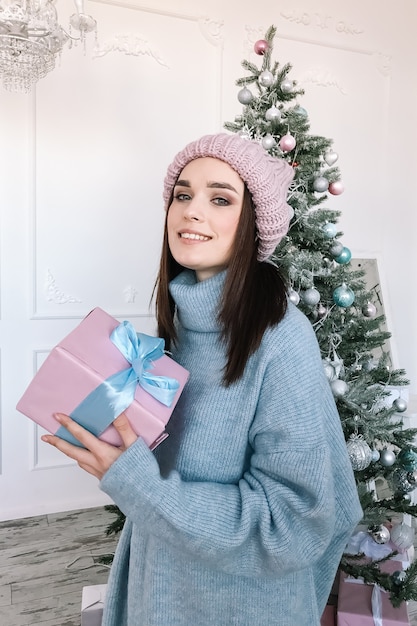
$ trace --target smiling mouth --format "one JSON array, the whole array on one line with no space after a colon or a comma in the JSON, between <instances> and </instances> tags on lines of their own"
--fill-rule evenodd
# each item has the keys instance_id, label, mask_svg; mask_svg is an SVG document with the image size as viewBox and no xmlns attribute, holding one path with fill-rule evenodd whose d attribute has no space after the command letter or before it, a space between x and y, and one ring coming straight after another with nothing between
<instances>
[{"instance_id":1,"label":"smiling mouth","mask_svg":"<svg viewBox=\"0 0 417 626\"><path fill-rule=\"evenodd\" d=\"M210 237L194 233L190 233L186 232L184 233L180 233L180 238L199 241L209 241Z\"/></svg>"}]
</instances>

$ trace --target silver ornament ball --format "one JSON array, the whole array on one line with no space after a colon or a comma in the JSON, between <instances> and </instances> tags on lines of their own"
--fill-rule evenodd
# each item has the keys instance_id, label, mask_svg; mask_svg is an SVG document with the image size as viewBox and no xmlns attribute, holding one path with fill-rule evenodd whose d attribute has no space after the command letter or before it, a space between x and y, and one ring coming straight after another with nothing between
<instances>
[{"instance_id":1,"label":"silver ornament ball","mask_svg":"<svg viewBox=\"0 0 417 626\"><path fill-rule=\"evenodd\" d=\"M318 177L313 180L313 187L314 191L319 192L326 192L329 186L329 182L325 177L321 176Z\"/></svg>"},{"instance_id":2,"label":"silver ornament ball","mask_svg":"<svg viewBox=\"0 0 417 626\"><path fill-rule=\"evenodd\" d=\"M402 550L408 550L412 546L414 542L415 532L413 528L406 523L402 522L392 528L391 533L391 540L393 544L397 549Z\"/></svg>"},{"instance_id":3,"label":"silver ornament ball","mask_svg":"<svg viewBox=\"0 0 417 626\"><path fill-rule=\"evenodd\" d=\"M366 469L370 464L372 460L372 450L368 444L361 435L351 435L346 445L347 445L348 454L354 471L360 471Z\"/></svg>"},{"instance_id":4,"label":"silver ornament ball","mask_svg":"<svg viewBox=\"0 0 417 626\"><path fill-rule=\"evenodd\" d=\"M377 311L375 305L371 302L367 302L362 308L362 313L365 317L370 318L374 318L376 314Z\"/></svg>"},{"instance_id":5,"label":"silver ornament ball","mask_svg":"<svg viewBox=\"0 0 417 626\"><path fill-rule=\"evenodd\" d=\"M279 121L281 117L281 110L274 105L268 109L265 114L265 119L268 121Z\"/></svg>"},{"instance_id":6,"label":"silver ornament ball","mask_svg":"<svg viewBox=\"0 0 417 626\"><path fill-rule=\"evenodd\" d=\"M302 299L304 303L308 306L315 306L320 300L320 294L318 290L314 288L309 288L302 293Z\"/></svg>"},{"instance_id":7,"label":"silver ornament ball","mask_svg":"<svg viewBox=\"0 0 417 626\"><path fill-rule=\"evenodd\" d=\"M407 410L407 403L404 399L399 397L400 398L395 399L392 405L397 412L401 413Z\"/></svg>"},{"instance_id":8,"label":"silver ornament ball","mask_svg":"<svg viewBox=\"0 0 417 626\"><path fill-rule=\"evenodd\" d=\"M383 544L387 543L390 539L390 532L388 528L381 524L379 525L371 526L368 531L374 541L379 544Z\"/></svg>"},{"instance_id":9,"label":"silver ornament ball","mask_svg":"<svg viewBox=\"0 0 417 626\"><path fill-rule=\"evenodd\" d=\"M247 105L248 104L252 101L253 97L253 94L246 86L239 91L237 96L238 100L241 104Z\"/></svg>"},{"instance_id":10,"label":"silver ornament ball","mask_svg":"<svg viewBox=\"0 0 417 626\"><path fill-rule=\"evenodd\" d=\"M338 257L342 252L344 248L343 244L339 241L334 241L331 247L330 248L330 254L334 257Z\"/></svg>"},{"instance_id":11,"label":"silver ornament ball","mask_svg":"<svg viewBox=\"0 0 417 626\"><path fill-rule=\"evenodd\" d=\"M379 460L382 466L386 467L390 467L391 466L395 463L396 457L395 453L391 450L386 448L380 451L380 458Z\"/></svg>"},{"instance_id":12,"label":"silver ornament ball","mask_svg":"<svg viewBox=\"0 0 417 626\"><path fill-rule=\"evenodd\" d=\"M271 134L266 134L262 139L262 145L265 150L268 150L272 148L276 145L276 142L274 138Z\"/></svg>"}]
</instances>

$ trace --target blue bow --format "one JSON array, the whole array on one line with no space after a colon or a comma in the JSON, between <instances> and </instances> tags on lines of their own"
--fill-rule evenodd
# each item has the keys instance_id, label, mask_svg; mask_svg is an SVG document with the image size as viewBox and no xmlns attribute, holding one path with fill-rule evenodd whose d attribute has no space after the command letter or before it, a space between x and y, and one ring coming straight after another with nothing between
<instances>
[{"instance_id":1,"label":"blue bow","mask_svg":"<svg viewBox=\"0 0 417 626\"><path fill-rule=\"evenodd\" d=\"M110 339L132 366L109 377L98 386L72 411L70 417L75 421L97 437L133 402L136 390L138 384L149 394L167 407L171 406L179 386L179 382L175 379L163 376L156 376L149 371L153 366L153 362L164 355L164 340L141 333L136 333L131 323L124 321L111 332ZM80 442L73 437L65 427L61 426L55 434L73 444L80 446Z\"/></svg>"}]
</instances>

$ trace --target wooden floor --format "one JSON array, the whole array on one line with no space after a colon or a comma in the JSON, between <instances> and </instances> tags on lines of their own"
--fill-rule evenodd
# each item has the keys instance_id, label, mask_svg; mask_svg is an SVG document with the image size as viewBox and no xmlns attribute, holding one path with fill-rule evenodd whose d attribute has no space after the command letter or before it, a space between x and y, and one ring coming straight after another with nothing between
<instances>
[{"instance_id":1,"label":"wooden floor","mask_svg":"<svg viewBox=\"0 0 417 626\"><path fill-rule=\"evenodd\" d=\"M0 522L0 626L80 626L81 595L83 586L106 583L109 569L97 563L97 555L113 553L118 538L106 537L105 530L116 517L102 508L91 509L29 518L8 522ZM417 626L417 603L411 601L408 606L411 626Z\"/></svg>"},{"instance_id":2,"label":"wooden floor","mask_svg":"<svg viewBox=\"0 0 417 626\"><path fill-rule=\"evenodd\" d=\"M81 595L83 586L106 583L109 569L101 565L95 565L97 560L94 555L114 552L116 542L115 538L106 538L105 529L116 518L102 508L28 518L9 522L0 522L0 626L80 626ZM78 557L77 561L71 564Z\"/></svg>"}]
</instances>

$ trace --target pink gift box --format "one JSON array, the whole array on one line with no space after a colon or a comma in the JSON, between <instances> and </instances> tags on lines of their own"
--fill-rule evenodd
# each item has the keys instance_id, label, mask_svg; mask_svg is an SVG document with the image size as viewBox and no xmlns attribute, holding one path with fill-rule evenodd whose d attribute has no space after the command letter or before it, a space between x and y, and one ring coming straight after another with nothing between
<instances>
[{"instance_id":1,"label":"pink gift box","mask_svg":"<svg viewBox=\"0 0 417 626\"><path fill-rule=\"evenodd\" d=\"M351 579L343 572L341 571L338 601L337 618L337 626L374 626L375 623L372 612L372 599L373 585L364 584L362 580ZM400 626L409 625L407 606L404 601L398 608L394 608L391 603L388 594L381 589L382 619L383 626ZM396 571L401 570L401 563L397 561L393 561L389 560L381 565L381 570L392 574Z\"/></svg>"},{"instance_id":2,"label":"pink gift box","mask_svg":"<svg viewBox=\"0 0 417 626\"><path fill-rule=\"evenodd\" d=\"M83 321L52 350L38 371L17 405L17 409L54 435L61 427L53 415L58 412L70 415L81 402L100 385L111 376L129 368L130 364L110 339L111 332L120 325L117 320L99 308L95 308ZM151 374L175 379L180 384L169 407L152 396L138 384L136 388L133 401L125 412L135 432L142 437L149 447L153 448L166 437L165 428L189 375L188 371L165 354L152 362ZM98 436L103 440L114 445L121 445L121 439L114 426L110 425ZM94 426L95 415L91 415L91 428Z\"/></svg>"},{"instance_id":3,"label":"pink gift box","mask_svg":"<svg viewBox=\"0 0 417 626\"><path fill-rule=\"evenodd\" d=\"M336 607L332 605L327 605L323 613L322 618L321 616L320 626L336 626Z\"/></svg>"}]
</instances>

